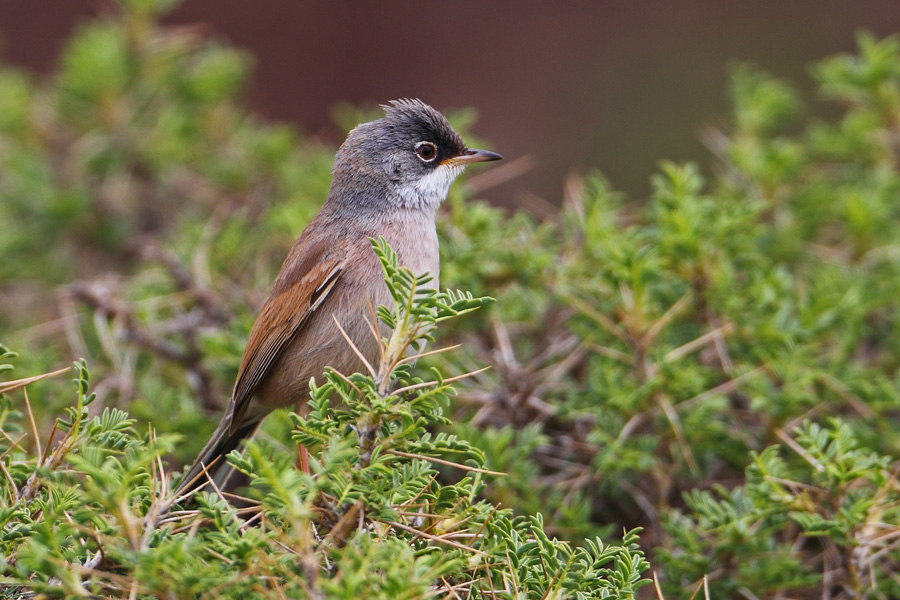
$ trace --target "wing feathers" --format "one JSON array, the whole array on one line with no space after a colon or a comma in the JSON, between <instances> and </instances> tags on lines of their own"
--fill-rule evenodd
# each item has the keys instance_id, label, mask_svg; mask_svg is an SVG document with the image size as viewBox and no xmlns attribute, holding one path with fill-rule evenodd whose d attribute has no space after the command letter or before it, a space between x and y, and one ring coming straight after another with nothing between
<instances>
[{"instance_id":1,"label":"wing feathers","mask_svg":"<svg viewBox=\"0 0 900 600\"><path fill-rule=\"evenodd\" d=\"M252 395L289 342L309 319L311 314L319 307L339 280L344 269L346 252L324 241L317 243L297 244L286 262L293 273L305 273L295 282L276 286L276 291L265 303L252 329L233 391L230 413L229 431L233 433L240 425ZM303 253L295 256L295 250Z\"/></svg>"}]
</instances>

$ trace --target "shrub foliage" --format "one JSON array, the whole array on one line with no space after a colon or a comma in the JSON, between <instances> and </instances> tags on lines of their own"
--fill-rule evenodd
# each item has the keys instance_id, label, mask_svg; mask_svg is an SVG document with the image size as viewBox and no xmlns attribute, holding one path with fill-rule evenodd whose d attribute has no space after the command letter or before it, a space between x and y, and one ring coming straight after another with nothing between
<instances>
[{"instance_id":1,"label":"shrub foliage","mask_svg":"<svg viewBox=\"0 0 900 600\"><path fill-rule=\"evenodd\" d=\"M647 201L628 201L599 174L570 177L557 215L541 220L467 200L468 189L454 190L439 220L443 284L496 298L496 302L456 319L487 301L466 293L426 294L383 244L376 246L398 303L373 315L392 328L382 363L361 374L330 373L315 384L308 416L273 414L259 439L229 459L251 479L242 502L210 492L189 506L169 495L172 473L199 449L223 408L252 319L289 244L324 200L332 151L283 126L260 123L241 103L251 60L226 44L190 30L161 27L156 20L171 2L135 0L80 28L64 50L56 74L45 82L6 66L0 69L0 326L5 347L0 348L0 462L3 580L10 594L194 597L201 596L549 598L631 597L645 582L645 550L664 597L690 597L704 584L711 597L900 597L897 491L900 297L900 39L859 35L857 53L832 56L811 67L820 98L805 99L787 83L748 65L733 70L729 125L706 132L711 167L663 162ZM47 373L79 358L75 391ZM414 365L399 351L431 334L437 339ZM311 476L293 465L298 442L312 449ZM830 103L833 119L816 118L806 104ZM347 125L372 115L343 108L339 120ZM460 111L450 117L464 131L472 115Z\"/></svg>"},{"instance_id":2,"label":"shrub foliage","mask_svg":"<svg viewBox=\"0 0 900 600\"><path fill-rule=\"evenodd\" d=\"M120 410L108 407L92 419L88 408L98 397L90 392L89 373L83 362L76 364L76 401L55 424L63 436L49 453L26 453L12 437L23 425L24 413L11 411L4 423L5 438L13 442L6 450L2 543L7 589L11 594L28 590L52 596L174 597L416 598L462 595L476 598L633 597L647 567L634 532L625 534L622 545L606 545L598 538L576 547L546 535L541 516L520 517L479 497L487 475L503 475L483 469L483 452L455 435L427 433L430 427L448 422L442 413L452 386L437 371L429 382L412 374L407 349L421 347L436 323L476 309L490 300L461 293L437 293L426 287L429 276L416 277L397 263L397 257L382 240L375 245L396 305L378 309L378 318L394 330L383 342L380 361L365 374L328 373L322 386L312 384L309 416L292 415L293 437L313 452L311 474L298 470L288 453L260 441L229 457L250 479L250 498L238 499L217 489L188 498L173 497L161 457L173 448L173 435L138 434L135 421ZM451 465L466 475L453 484L440 483L435 465ZM41 448L37 429L30 432L37 448ZM25 381L6 384L7 389L28 385ZM198 508L181 508L190 499Z\"/></svg>"}]
</instances>

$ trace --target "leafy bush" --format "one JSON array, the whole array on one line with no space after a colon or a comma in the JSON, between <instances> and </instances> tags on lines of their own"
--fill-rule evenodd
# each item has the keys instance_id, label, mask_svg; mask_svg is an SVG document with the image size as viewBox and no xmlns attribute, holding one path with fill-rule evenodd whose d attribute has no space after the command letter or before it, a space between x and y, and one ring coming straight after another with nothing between
<instances>
[{"instance_id":1,"label":"leafy bush","mask_svg":"<svg viewBox=\"0 0 900 600\"><path fill-rule=\"evenodd\" d=\"M735 114L731 132L711 131L707 137L717 157L714 181L707 183L696 166L663 163L648 203L627 203L598 175L571 183L559 218L541 224L520 217L510 220L492 209L456 210L444 224L446 258L483 256L501 238L505 247L486 260L472 260L453 273L471 289L488 289L499 299L491 323L479 322L464 347L474 355L468 364L485 363L495 367L462 387L453 429L464 436L478 427L489 467L516 473L518 429L523 449L536 463L517 468L534 479L531 485L494 487L485 493L515 506L555 507L551 521L560 531L584 533L589 523L647 527L643 540L663 569L665 593L691 595L705 572L711 594L769 597L798 589L848 598L867 592L893 597L896 518L888 488L896 482L889 465L897 457L898 355L896 346L900 287L895 234L900 214L897 152L900 82L900 41L860 36L860 56L835 56L812 69L826 98L839 98L846 112L837 124L802 118L800 99L788 85L747 66L734 71L732 90ZM856 452L878 456L841 484L820 481L806 461L827 446L829 453ZM763 494L780 476L785 478L779 501ZM815 428L838 415L842 420L832 434ZM873 527L886 537L873 543ZM735 487L747 468L747 485ZM775 469L775 455L787 466Z\"/></svg>"},{"instance_id":2,"label":"leafy bush","mask_svg":"<svg viewBox=\"0 0 900 600\"><path fill-rule=\"evenodd\" d=\"M480 307L490 299L459 293L438 294L426 286L430 276L417 277L397 264L397 257L382 241L375 246L396 306L379 308L379 319L394 330L382 343L381 361L366 374L327 373L323 386L312 384L309 416L292 415L295 439L313 452L312 476L297 469L286 453L258 441L228 458L250 478L254 504L239 510L230 494L204 492L196 499L199 509L180 510L160 460L173 446L173 436L137 435L135 421L114 407L90 418L89 374L83 362L76 365L77 401L56 424L64 436L51 452L43 453L37 429L16 441L11 437L25 426L21 410L4 421L3 493L6 503L0 515L5 534L0 541L8 592L31 590L51 596L194 597L202 595L316 598L413 598L464 594L472 598L633 597L646 566L635 532L625 534L622 546L607 546L598 538L576 548L547 536L540 515L525 519L478 498L487 474L480 449L453 435L429 435L428 428L447 421L442 413L452 386L435 370L433 382L412 375L406 349L420 347L435 324ZM439 482L433 463L455 466L468 475L452 485ZM38 452L26 453L19 442L30 434ZM23 387L28 382L12 382L7 388Z\"/></svg>"},{"instance_id":3,"label":"leafy bush","mask_svg":"<svg viewBox=\"0 0 900 600\"><path fill-rule=\"evenodd\" d=\"M324 200L333 149L313 144L289 128L260 123L240 104L250 59L222 43L155 23L169 2L125 2L114 16L81 27L63 53L57 76L45 83L7 67L0 70L0 303L4 342L20 351L18 372L42 374L77 356L91 364L96 398L67 416L84 448L45 439L72 397L51 379L30 382L28 411L18 390L4 404L7 579L63 594L94 584L106 594L159 594L163 576L181 578L169 589L188 598L212 588L225 596L284 586L288 595L437 594L453 585L458 597L570 596L636 588L643 564L631 533L607 548L598 542L638 528L665 597L690 597L704 581L711 597L896 597L897 591L897 490L900 260L895 233L900 225L900 40L860 34L858 54L828 57L810 71L836 119L813 118L792 86L748 65L733 70L731 125L704 135L713 155L712 167L663 162L648 201L630 202L597 173L567 181L558 215L542 221L468 200L466 186L454 190L439 220L443 285L496 297L492 305L435 330L438 344L462 346L393 372L401 387L434 380L437 388L398 400L380 390L371 375L332 374L320 383L308 419L273 414L259 439L233 461L251 474L262 517L246 528L243 513L213 496L157 527L145 520L163 496L161 457L176 465L194 456L223 409L252 320L291 241ZM368 414L385 432L408 423L384 450L362 466L359 440L348 426ZM62 451L57 473L44 468L31 502L14 501L38 462ZM289 464L298 440L317 449L313 481ZM397 510L417 493L430 512L414 518ZM337 116L347 127L373 115L344 107ZM326 538L347 514L345 539L333 545ZM455 398L443 386L452 375L491 368L454 382ZM462 111L450 117L463 130L473 118ZM463 549L420 535L405 527L462 544ZM609 587L587 588L596 572ZM192 518L212 525L184 531Z\"/></svg>"}]
</instances>

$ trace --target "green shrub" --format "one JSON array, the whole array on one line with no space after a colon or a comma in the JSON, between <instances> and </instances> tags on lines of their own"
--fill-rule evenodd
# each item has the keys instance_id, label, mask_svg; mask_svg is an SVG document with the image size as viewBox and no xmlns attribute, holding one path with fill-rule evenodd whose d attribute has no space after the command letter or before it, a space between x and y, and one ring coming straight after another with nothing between
<instances>
[{"instance_id":1,"label":"green shrub","mask_svg":"<svg viewBox=\"0 0 900 600\"><path fill-rule=\"evenodd\" d=\"M76 30L50 81L0 66L0 338L19 351L17 373L45 373L78 356L92 366L94 402L72 413L87 452L64 452L66 469L44 473L26 508L9 494L33 473L39 451L34 432L49 432L72 398L52 377L28 384L29 406L18 389L3 401L6 539L6 578L62 595L95 584L102 593L159 595L163 574L174 574L173 592L188 598L212 589L225 596L284 586L287 594L393 595L397 589L425 592L478 579L487 587L458 587L458 596L573 594L599 570L614 591L636 585L641 569L632 533L610 547L620 562L603 572L600 543L570 544L643 528L641 539L666 597L691 597L704 577L712 597L896 597L895 503L900 342L900 254L895 233L900 225L900 40L859 35L859 53L830 57L811 68L823 101L835 104L830 121L812 116L792 86L748 65L732 72L730 125L706 133L712 165L662 163L647 201L631 201L597 172L567 181L559 214L543 221L469 200L465 185L454 189L439 219L443 285L496 297L492 305L436 330L438 344L462 344L456 351L426 358L397 377L439 381L489 365L490 369L453 383L457 396L404 404L412 421L401 453L460 457L466 468L503 472L504 478L387 453L365 468L336 473L360 454L345 425L362 414L385 414L397 407L378 394L348 412L330 403L356 393L342 378L321 381L309 421L279 413L267 420L262 436L236 462L254 474L265 520L235 536L245 515L208 496L199 514L178 514L213 524L195 531L143 523L160 492L161 457L174 467L193 458L223 410L251 323L291 242L324 200L334 149L314 144L289 127L261 123L240 102L252 60L222 42L159 26L156 19L172 2L121 2L119 11ZM385 523L414 488L453 526L438 535L479 531L490 560ZM295 524L338 521L359 499L367 507L363 530L332 547ZM321 478L312 483L289 464L298 437L318 449ZM335 119L347 128L374 115L341 105ZM468 111L450 115L462 130L474 120ZM320 495L343 499L326 510L315 501ZM300 562L280 544L308 552ZM78 564L102 570L93 580ZM51 574L27 579L34 568Z\"/></svg>"},{"instance_id":2,"label":"green shrub","mask_svg":"<svg viewBox=\"0 0 900 600\"><path fill-rule=\"evenodd\" d=\"M64 437L46 454L36 429L14 440L28 426L21 410L3 420L3 507L0 514L4 586L12 595L32 591L50 596L189 597L418 598L464 594L471 598L634 597L634 591L648 582L640 576L647 567L634 532L625 534L623 545L606 546L598 537L577 548L546 535L540 515L524 518L479 498L487 477L500 474L485 470L482 451L457 436L427 432L434 425L448 422L442 413L453 387L435 369L429 382L413 375L405 349L423 344L436 324L478 308L490 300L459 292L438 294L426 286L430 276L417 277L397 264L397 257L382 240L375 246L396 306L379 308L378 318L394 331L382 343L382 360L367 374L328 373L321 387L311 383L311 410L305 418L292 413L293 438L311 451L311 475L298 470L286 451L253 441L243 454L234 451L228 459L250 478L253 501L240 510L219 490L197 494L197 509L182 509L172 492L160 458L173 448L173 435L138 434L133 419L112 407L91 418L88 371L83 362L76 364L76 402L55 425ZM435 463L454 466L467 475L453 485L439 482ZM27 452L20 443L30 435L36 451ZM0 391L25 386L25 382L6 384Z\"/></svg>"}]
</instances>

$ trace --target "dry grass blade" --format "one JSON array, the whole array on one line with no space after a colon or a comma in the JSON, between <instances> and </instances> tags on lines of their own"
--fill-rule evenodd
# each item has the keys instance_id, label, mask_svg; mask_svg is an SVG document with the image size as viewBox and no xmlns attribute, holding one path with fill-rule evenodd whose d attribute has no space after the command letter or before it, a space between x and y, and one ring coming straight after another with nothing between
<instances>
[{"instance_id":1,"label":"dry grass blade","mask_svg":"<svg viewBox=\"0 0 900 600\"><path fill-rule=\"evenodd\" d=\"M541 381L535 388L533 395L539 395L558 382L578 364L579 364L586 352L586 346L582 344L568 350L564 359L537 372ZM556 411L554 407L553 411L554 415Z\"/></svg>"},{"instance_id":2,"label":"dry grass blade","mask_svg":"<svg viewBox=\"0 0 900 600\"><path fill-rule=\"evenodd\" d=\"M642 343L646 347L652 344L665 328L684 307L687 306L693 295L689 290L677 301L655 322L647 330L642 339Z\"/></svg>"},{"instance_id":3,"label":"dry grass blade","mask_svg":"<svg viewBox=\"0 0 900 600\"><path fill-rule=\"evenodd\" d=\"M362 390L352 382L349 378L338 371L331 370L331 374L332 373L350 386L359 396L365 396Z\"/></svg>"},{"instance_id":4,"label":"dry grass blade","mask_svg":"<svg viewBox=\"0 0 900 600\"><path fill-rule=\"evenodd\" d=\"M629 339L625 331L604 314L596 310L591 306L579 298L573 296L566 299L577 309L600 325L610 333L625 343L629 343Z\"/></svg>"},{"instance_id":5,"label":"dry grass blade","mask_svg":"<svg viewBox=\"0 0 900 600\"><path fill-rule=\"evenodd\" d=\"M689 600L694 600L699 592L701 588L705 588L705 596L707 600L709 599L708 592L707 577L704 573L702 580L698 583L697 587L691 596Z\"/></svg>"},{"instance_id":6,"label":"dry grass blade","mask_svg":"<svg viewBox=\"0 0 900 600\"><path fill-rule=\"evenodd\" d=\"M702 335L693 340L682 345L668 352L663 358L663 362L670 362L679 359L692 352L707 345L708 343L716 341L719 337L732 332L735 326L731 323L727 323Z\"/></svg>"},{"instance_id":7,"label":"dry grass blade","mask_svg":"<svg viewBox=\"0 0 900 600\"><path fill-rule=\"evenodd\" d=\"M486 556L485 553L469 546L455 542L442 536L436 536L403 524L391 521L382 521L386 524L408 532L428 540L447 545L479 555Z\"/></svg>"},{"instance_id":8,"label":"dry grass blade","mask_svg":"<svg viewBox=\"0 0 900 600\"><path fill-rule=\"evenodd\" d=\"M365 319L367 325L373 337L379 352L379 361L380 363L384 362L385 356L385 350L377 326L378 321L377 312L372 300L371 296L367 296L367 307L369 311L369 317Z\"/></svg>"},{"instance_id":9,"label":"dry grass blade","mask_svg":"<svg viewBox=\"0 0 900 600\"><path fill-rule=\"evenodd\" d=\"M398 365L408 362L412 362L424 357L436 355L460 348L463 344L456 344L451 346L445 347L422 353L408 356L402 359L397 362Z\"/></svg>"},{"instance_id":10,"label":"dry grass blade","mask_svg":"<svg viewBox=\"0 0 900 600\"><path fill-rule=\"evenodd\" d=\"M677 412L668 397L664 394L659 394L659 404L671 426L684 459L691 472L695 477L700 473L690 445L685 438L683 428L681 425Z\"/></svg>"},{"instance_id":11,"label":"dry grass blade","mask_svg":"<svg viewBox=\"0 0 900 600\"><path fill-rule=\"evenodd\" d=\"M396 450L387 450L386 453L404 457L427 461L454 467L466 471L490 475L505 476L507 473L488 470L469 466L451 461L423 455L404 452Z\"/></svg>"},{"instance_id":12,"label":"dry grass blade","mask_svg":"<svg viewBox=\"0 0 900 600\"><path fill-rule=\"evenodd\" d=\"M23 394L26 406L26 411L28 415L37 452L40 453L42 446L32 408L28 396L27 389L23 389Z\"/></svg>"},{"instance_id":13,"label":"dry grass blade","mask_svg":"<svg viewBox=\"0 0 900 600\"><path fill-rule=\"evenodd\" d=\"M477 370L452 377L444 379L440 382L436 381L424 382L407 386L396 390L393 393L397 395L418 389L450 383L474 376L490 369L490 365Z\"/></svg>"},{"instance_id":14,"label":"dry grass blade","mask_svg":"<svg viewBox=\"0 0 900 600\"><path fill-rule=\"evenodd\" d=\"M340 332L352 350L362 362L373 378L377 377L377 374L375 370L356 345L350 338L339 322L336 316L332 315L334 321Z\"/></svg>"},{"instance_id":15,"label":"dry grass blade","mask_svg":"<svg viewBox=\"0 0 900 600\"><path fill-rule=\"evenodd\" d=\"M190 491L184 494L171 499L171 505L183 502L196 493L196 489L194 489L194 485L202 479L205 478L210 481L213 481L209 473L209 469L214 466L221 457L217 456L209 464L201 463L201 471L189 481L179 483L180 488L186 487L190 489Z\"/></svg>"},{"instance_id":16,"label":"dry grass blade","mask_svg":"<svg viewBox=\"0 0 900 600\"><path fill-rule=\"evenodd\" d=\"M782 429L779 428L775 430L776 435L779 439L793 450L811 465L819 472L824 472L825 468L821 463L808 453Z\"/></svg>"},{"instance_id":17,"label":"dry grass blade","mask_svg":"<svg viewBox=\"0 0 900 600\"><path fill-rule=\"evenodd\" d=\"M605 346L590 342L585 344L589 350L597 354L608 357L628 365L632 365L634 362L634 357L627 353Z\"/></svg>"},{"instance_id":18,"label":"dry grass blade","mask_svg":"<svg viewBox=\"0 0 900 600\"><path fill-rule=\"evenodd\" d=\"M58 376L70 371L70 368L66 367L55 371L31 377L0 383L0 393L7 393L24 387L38 381L48 378Z\"/></svg>"},{"instance_id":19,"label":"dry grass blade","mask_svg":"<svg viewBox=\"0 0 900 600\"><path fill-rule=\"evenodd\" d=\"M8 455L8 453L14 449L17 449L26 454L26 451L20 444L27 434L22 434L19 438L15 440L10 437L1 427L0 429L0 435L7 440L10 444L10 448L5 451L0 458L3 458Z\"/></svg>"},{"instance_id":20,"label":"dry grass blade","mask_svg":"<svg viewBox=\"0 0 900 600\"><path fill-rule=\"evenodd\" d=\"M866 402L853 393L849 386L828 372L823 371L818 373L818 377L823 384L836 393L852 408L862 417L866 419L872 419L876 417L875 411L866 404Z\"/></svg>"},{"instance_id":21,"label":"dry grass blade","mask_svg":"<svg viewBox=\"0 0 900 600\"><path fill-rule=\"evenodd\" d=\"M659 600L665 600L663 593L662 593L657 574L657 573L654 569L653 574L653 581L657 596Z\"/></svg>"},{"instance_id":22,"label":"dry grass blade","mask_svg":"<svg viewBox=\"0 0 900 600\"><path fill-rule=\"evenodd\" d=\"M441 579L447 591L457 600L463 600L456 592L453 586L442 576Z\"/></svg>"},{"instance_id":23,"label":"dry grass blade","mask_svg":"<svg viewBox=\"0 0 900 600\"><path fill-rule=\"evenodd\" d=\"M19 497L19 491L17 486L14 480L4 464L0 460L0 469L7 480L10 486L10 490L12 495L11 502L15 502L15 499Z\"/></svg>"},{"instance_id":24,"label":"dry grass blade","mask_svg":"<svg viewBox=\"0 0 900 600\"><path fill-rule=\"evenodd\" d=\"M743 382L767 370L767 366L763 365L699 394L683 402L678 403L676 409L682 410L694 404L702 401L712 396L729 393L737 388Z\"/></svg>"}]
</instances>

